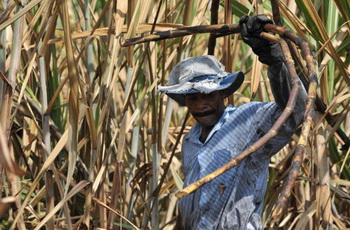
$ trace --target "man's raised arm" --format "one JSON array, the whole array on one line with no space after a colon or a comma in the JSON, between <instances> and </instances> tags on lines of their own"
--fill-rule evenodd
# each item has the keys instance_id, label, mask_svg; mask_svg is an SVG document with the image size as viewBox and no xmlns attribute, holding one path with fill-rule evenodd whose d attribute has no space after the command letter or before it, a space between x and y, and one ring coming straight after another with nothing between
<instances>
[{"instance_id":1,"label":"man's raised arm","mask_svg":"<svg viewBox=\"0 0 350 230\"><path fill-rule=\"evenodd\" d=\"M272 20L263 15L259 15L255 16L244 16L240 19L241 31L241 35L244 42L250 46L255 54L259 56L259 61L268 65L268 74L273 94L276 102L280 109L284 109L289 98L292 87L288 70L285 63L284 55L281 49L280 45L273 43L261 38L258 36L263 30L263 26L267 23L273 23ZM295 121L294 124L299 125L302 120L305 108L306 96L306 89L302 86L297 98L296 104L291 118Z\"/></svg>"}]
</instances>

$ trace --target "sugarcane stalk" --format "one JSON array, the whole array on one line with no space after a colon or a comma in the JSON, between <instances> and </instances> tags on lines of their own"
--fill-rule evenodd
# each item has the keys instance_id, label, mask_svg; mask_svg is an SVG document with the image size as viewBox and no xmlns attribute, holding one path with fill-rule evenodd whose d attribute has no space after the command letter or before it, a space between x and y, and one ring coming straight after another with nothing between
<instances>
[{"instance_id":1,"label":"sugarcane stalk","mask_svg":"<svg viewBox=\"0 0 350 230\"><path fill-rule=\"evenodd\" d=\"M282 37L288 38L289 40L300 48L306 62L306 67L307 77L309 81L309 87L307 99L307 103L301 137L298 142L298 146L293 159L290 173L282 191L273 214L273 223L277 223L282 215L288 201L304 156L311 127L313 121L315 102L324 114L325 108L322 108L323 103L318 98L316 93L317 85L317 80L315 63L307 42L297 36L290 30L282 27L271 24L266 24L263 28L267 31L279 34ZM285 42L280 39L276 39L272 35L263 32L260 36L264 38L280 44L286 58L288 68L292 81L293 88L285 110L267 134L245 150L238 156L220 168L197 181L180 191L177 195L180 198L193 192L204 184L212 180L226 171L237 165L241 161L259 148L265 143L277 134L278 130L288 117L292 111L300 85L295 83L293 79L296 75L294 64L288 48ZM220 35L227 35L240 32L240 25L227 25L223 24L221 25L199 26L182 28L156 33L148 36L135 38L124 41L122 46L128 46L151 41L156 41L171 38L179 37L201 33L210 33ZM348 144L350 139L340 130L336 131L345 135L340 135L344 142ZM331 115L326 115L328 121L332 126ZM292 51L297 54L296 50L292 44Z\"/></svg>"},{"instance_id":2,"label":"sugarcane stalk","mask_svg":"<svg viewBox=\"0 0 350 230\"><path fill-rule=\"evenodd\" d=\"M50 119L49 115L45 114L46 108L47 110L48 100L46 74L45 61L43 56L39 56L39 66L40 74L41 88L42 98L41 96L42 114L42 127L43 125L42 131L44 146L43 144L44 150L43 159L44 163L51 151L51 144L50 125L49 123ZM47 201L46 206L48 214L54 207L53 191L54 191L53 183L51 183L52 179L53 179L51 173L48 171L45 176L46 188L46 199ZM46 227L49 229L54 227L54 218L51 218L47 223ZM42 45L40 42L38 50L40 51Z\"/></svg>"},{"instance_id":3,"label":"sugarcane stalk","mask_svg":"<svg viewBox=\"0 0 350 230\"><path fill-rule=\"evenodd\" d=\"M252 145L245 150L237 157L233 159L228 163L220 168L197 181L185 188L177 194L178 197L182 197L189 194L197 189L204 184L208 182L235 166L241 161L259 148L277 134L278 130L288 117L295 105L296 95L299 90L300 86L292 80L293 87L286 108L268 133ZM183 28L157 33L147 36L127 40L122 44L125 46L136 44L149 41L153 41L200 33L220 33L222 34L237 33L241 30L239 25L213 25L211 26L200 26ZM310 83L310 87L313 88L311 85L314 80L316 87L317 87L317 77L315 82L314 79L315 73L315 68L312 55L311 54L307 43L302 39L294 34L288 29L270 24L266 24L263 28L267 31L277 33L282 37L286 37L298 46L299 46L305 58L309 74ZM280 44L285 56L288 69L290 73L291 79L295 79L296 74L293 60L287 45L282 39L278 39L274 36L263 32L261 35L264 38ZM309 95L308 99L309 103L307 108L311 108L314 104L314 100ZM307 136L308 128L308 124L304 130L304 137ZM303 151L301 146L299 151ZM312 121L312 115L310 112L311 119Z\"/></svg>"},{"instance_id":4,"label":"sugarcane stalk","mask_svg":"<svg viewBox=\"0 0 350 230\"><path fill-rule=\"evenodd\" d=\"M240 31L240 25L236 24L217 24L219 25L200 26L186 27L174 29L172 30L159 32L141 37L139 37L128 39L122 42L122 46L125 47L132 45L143 43L151 41L157 41L172 38L181 37L189 35L193 35L201 33L217 33L222 34L220 33L228 34L239 33Z\"/></svg>"},{"instance_id":5,"label":"sugarcane stalk","mask_svg":"<svg viewBox=\"0 0 350 230\"><path fill-rule=\"evenodd\" d=\"M291 169L288 174L287 179L281 192L279 198L276 203L275 207L272 214L272 221L271 227L273 228L275 224L279 223L283 213L288 203L289 198L291 194L291 191L295 184L295 182L303 160L307 142L307 138L299 142L303 142L298 148L293 157ZM307 75L308 70L302 61L302 57L298 51L295 44L289 40L286 40L287 43L290 49L293 59L297 62L304 74L300 74L299 76L301 79L305 88L309 88L309 84L307 80L303 77ZM326 106L318 96L316 92L316 97L314 102L319 111L324 115L326 111ZM310 133L310 125L305 125L311 123L312 125L312 120L307 119L303 126L303 135ZM332 115L327 112L325 116L328 123L333 127L335 123L333 119ZM344 141L349 140L344 133L339 127L337 131ZM345 146L350 146L346 142L343 148L348 148ZM277 13L273 10L275 19ZM272 4L276 0L271 0ZM314 117L314 111L311 116Z\"/></svg>"},{"instance_id":6,"label":"sugarcane stalk","mask_svg":"<svg viewBox=\"0 0 350 230\"><path fill-rule=\"evenodd\" d=\"M303 55L307 63L309 86L305 116L304 123L303 123L301 136L298 142L298 146L295 153L292 164L291 169L283 188L272 215L273 218L272 223L276 223L279 222L285 208L298 174L304 155L310 130L313 123L314 109L318 82L315 69L316 69L314 60L309 48L308 44L303 40L297 37L289 31L286 30L282 32L290 39L300 47Z\"/></svg>"},{"instance_id":7,"label":"sugarcane stalk","mask_svg":"<svg viewBox=\"0 0 350 230\"><path fill-rule=\"evenodd\" d=\"M272 224L278 223L286 207L289 198L291 194L292 188L293 188L301 165L303 160L307 145L308 138L311 127L313 123L314 110L315 94L317 86L317 82L312 82L314 83L310 84L309 93L307 98L306 115L302 128L302 132L298 142L298 146L294 155L290 171L287 178L279 197L276 203L275 208L272 214Z\"/></svg>"},{"instance_id":8,"label":"sugarcane stalk","mask_svg":"<svg viewBox=\"0 0 350 230\"><path fill-rule=\"evenodd\" d=\"M273 19L276 25L281 26L282 26L281 15L280 17L279 6L279 0L271 0L271 3L273 15Z\"/></svg>"},{"instance_id":9,"label":"sugarcane stalk","mask_svg":"<svg viewBox=\"0 0 350 230\"><path fill-rule=\"evenodd\" d=\"M70 90L69 97L68 109L69 113L69 147L67 181L65 187L65 197L67 196L68 192L70 186L68 182L72 179L76 163L78 148L78 133L79 111L79 77L73 52L73 47L71 34L71 30L69 21L68 6L68 0L63 0L60 5L60 13L62 21L64 34L65 48L67 55L67 60ZM67 229L72 229L71 217L68 210L65 209L65 216L67 223Z\"/></svg>"},{"instance_id":10,"label":"sugarcane stalk","mask_svg":"<svg viewBox=\"0 0 350 230\"><path fill-rule=\"evenodd\" d=\"M309 83L307 79L303 76L306 76L308 71L307 70L306 66L302 63L302 58L299 52L298 52L295 44L289 40L287 40L288 45L289 45L292 56L295 62L299 63L298 64L301 68L304 74L300 74L299 77L301 80L305 88L309 89ZM331 127L335 126L336 122L333 117L328 111L327 113L327 107L320 97L319 97L316 92L316 96L315 103L317 111L321 113L321 114L325 114L325 118L327 122ZM345 151L349 149L350 145L350 141L349 137L347 137L343 130L339 127L336 131L340 138L344 143L342 146L341 150Z\"/></svg>"},{"instance_id":11,"label":"sugarcane stalk","mask_svg":"<svg viewBox=\"0 0 350 230\"><path fill-rule=\"evenodd\" d=\"M241 32L240 31L240 24L217 24L219 25L199 26L187 27L183 27L167 31L163 31L142 37L139 37L128 39L122 42L122 46L125 47L142 43L153 41L157 41L166 39L198 34L201 33L207 33L216 34L216 36L224 36ZM302 45L301 50L305 49L309 49L308 44L301 38L296 35L291 31L289 29L271 24L264 24L264 30L278 34L282 37L285 37L291 40L294 44L298 46ZM342 148L344 150L348 149L350 145L350 139L346 135L341 129L337 129L337 132L345 144ZM326 110L326 108L321 100L316 98L316 103L318 111L324 114ZM332 119L331 115L326 115L326 120L333 128L334 124L334 119ZM305 88L309 88L306 85Z\"/></svg>"},{"instance_id":12,"label":"sugarcane stalk","mask_svg":"<svg viewBox=\"0 0 350 230\"><path fill-rule=\"evenodd\" d=\"M309 84L308 80L303 76L307 76L307 69L305 65L303 64L301 55L300 54L297 50L296 45L288 40L287 41L287 42L290 48L290 50L294 60L296 61L301 68L304 74L300 74L299 77L301 80L305 88L309 88ZM336 122L333 117L328 111L327 113L327 107L326 105L318 95L317 93L315 103L317 111L321 113L321 114L325 114L325 118L328 124L332 127L336 126ZM340 138L344 143L342 146L341 150L345 151L349 149L350 145L350 141L349 137L347 137L343 130L339 127L336 131Z\"/></svg>"},{"instance_id":13,"label":"sugarcane stalk","mask_svg":"<svg viewBox=\"0 0 350 230\"><path fill-rule=\"evenodd\" d=\"M302 132L298 142L298 146L294 155L290 172L289 172L288 176L274 210L272 214L272 224L278 223L281 217L286 206L288 200L291 194L291 191L294 185L303 159L307 144L309 134L311 127L313 123L313 117L315 112L314 108L315 104L318 81L317 79L315 62L313 56L312 56L307 42L293 34L291 31L284 28L280 28L274 27L277 29L272 32L279 32L281 33L297 45L299 46L305 59L308 72L309 87L308 91L307 102L306 106L304 122L302 126Z\"/></svg>"},{"instance_id":14,"label":"sugarcane stalk","mask_svg":"<svg viewBox=\"0 0 350 230\"><path fill-rule=\"evenodd\" d=\"M218 22L218 14L219 4L219 0L214 0L216 1L212 1L211 8L211 24L217 24ZM214 53L216 42L216 38L215 34L210 34L208 44L208 55L213 55Z\"/></svg>"},{"instance_id":15,"label":"sugarcane stalk","mask_svg":"<svg viewBox=\"0 0 350 230\"><path fill-rule=\"evenodd\" d=\"M283 124L290 114L288 104L285 110L270 131L263 137L243 152L237 157L233 159L227 164L189 186L177 194L178 197L182 197L194 191L202 185L210 181L219 175L220 175L229 169L235 166L247 156L254 152L258 148L259 148L270 139L277 134L276 132L280 126L279 121ZM183 28L166 32L157 33L153 35L126 41L133 42L124 42L123 46L155 40L159 40L169 38L192 34L209 32L224 33L224 34L237 32L241 29L239 25L215 25L206 27L202 26ZM270 24L266 24L264 27L265 30L276 33L283 37L287 37L289 39L301 48L303 54L304 54L309 72L309 78L311 83L311 76L315 75L315 70L311 53L307 43L302 39L294 34L288 29ZM262 33L262 37L272 40L280 44L283 51L286 55L287 66L291 76L292 77L296 76L296 74L293 61L286 43L281 39L277 39L266 33ZM293 96L293 88L291 94L289 101ZM295 104L295 96L291 101ZM311 102L310 97L309 99L310 103L314 103L314 101Z\"/></svg>"},{"instance_id":16,"label":"sugarcane stalk","mask_svg":"<svg viewBox=\"0 0 350 230\"><path fill-rule=\"evenodd\" d=\"M277 224L281 217L286 206L291 193L292 188L293 188L301 165L303 160L303 156L306 148L307 142L307 136L309 133L312 120L310 116L304 121L302 128L302 135L299 140L297 149L294 155L290 172L288 174L287 180L281 192L275 207L272 214L272 228L276 222ZM303 64L301 60L302 59L299 52L297 50L295 44L288 40L288 44L290 48L293 58L301 66L304 73L307 73L310 68L307 70ZM282 25L279 10L278 0L271 0L271 4L272 6L274 19L276 24L280 26ZM309 110L313 107L310 107L309 102L311 103L310 99L307 104L308 105L306 111L310 111L309 115L314 115L312 111ZM307 88L307 82L304 78L303 84L304 83L305 88ZM309 73L313 72L311 70Z\"/></svg>"}]
</instances>

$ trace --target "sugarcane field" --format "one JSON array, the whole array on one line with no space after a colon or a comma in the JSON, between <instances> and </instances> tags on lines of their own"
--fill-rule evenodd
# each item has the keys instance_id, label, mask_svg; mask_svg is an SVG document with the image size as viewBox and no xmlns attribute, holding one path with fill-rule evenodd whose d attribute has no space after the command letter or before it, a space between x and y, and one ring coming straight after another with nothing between
<instances>
[{"instance_id":1,"label":"sugarcane field","mask_svg":"<svg viewBox=\"0 0 350 230\"><path fill-rule=\"evenodd\" d=\"M0 230L47 229L83 230L124 229L144 230L219 229L344 230L350 228L350 1L344 0L150 0L2 0L0 7Z\"/></svg>"}]
</instances>

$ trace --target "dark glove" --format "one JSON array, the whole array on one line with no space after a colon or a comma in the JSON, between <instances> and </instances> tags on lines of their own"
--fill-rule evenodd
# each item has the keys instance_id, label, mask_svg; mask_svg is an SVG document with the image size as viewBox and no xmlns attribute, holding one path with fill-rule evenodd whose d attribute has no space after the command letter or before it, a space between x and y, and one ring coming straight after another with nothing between
<instances>
[{"instance_id":1,"label":"dark glove","mask_svg":"<svg viewBox=\"0 0 350 230\"><path fill-rule=\"evenodd\" d=\"M276 64L284 61L284 56L281 49L279 45L271 42L258 36L263 30L263 26L267 23L273 24L273 21L264 15L250 16L245 15L240 19L239 23L241 27L241 36L244 42L250 46L255 54L259 56L259 61L265 64L270 65Z\"/></svg>"}]
</instances>

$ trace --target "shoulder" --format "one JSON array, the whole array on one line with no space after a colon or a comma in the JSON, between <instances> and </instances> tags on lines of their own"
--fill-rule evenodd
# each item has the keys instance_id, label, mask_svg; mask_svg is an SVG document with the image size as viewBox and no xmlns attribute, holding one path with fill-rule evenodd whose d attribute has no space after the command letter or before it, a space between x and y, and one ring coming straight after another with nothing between
<instances>
[{"instance_id":1,"label":"shoulder","mask_svg":"<svg viewBox=\"0 0 350 230\"><path fill-rule=\"evenodd\" d=\"M234 109L229 109L228 113L233 116L243 116L245 117L260 113L264 113L269 114L278 112L278 107L276 103L274 102L248 102L250 103L245 103L236 107L230 106L230 107Z\"/></svg>"}]
</instances>

